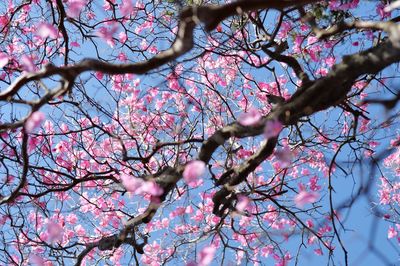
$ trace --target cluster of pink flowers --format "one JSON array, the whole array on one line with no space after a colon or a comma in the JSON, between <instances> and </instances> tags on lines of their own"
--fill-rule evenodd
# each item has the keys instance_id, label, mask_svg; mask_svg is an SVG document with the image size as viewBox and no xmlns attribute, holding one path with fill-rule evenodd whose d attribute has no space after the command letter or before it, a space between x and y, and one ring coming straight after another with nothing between
<instances>
[{"instance_id":1,"label":"cluster of pink flowers","mask_svg":"<svg viewBox=\"0 0 400 266\"><path fill-rule=\"evenodd\" d=\"M25 124L25 129L27 133L31 133L41 125L45 118L45 114L41 112L37 111L35 112L34 112L30 115Z\"/></svg>"},{"instance_id":2,"label":"cluster of pink flowers","mask_svg":"<svg viewBox=\"0 0 400 266\"><path fill-rule=\"evenodd\" d=\"M247 112L242 114L239 118L239 123L244 126L253 126L258 125L262 117L261 113L256 109L254 108L250 108ZM281 131L282 131L283 127L282 123L278 120L274 119L276 120L267 120L265 124L264 134L267 139L270 138L278 136Z\"/></svg>"},{"instance_id":3,"label":"cluster of pink flowers","mask_svg":"<svg viewBox=\"0 0 400 266\"><path fill-rule=\"evenodd\" d=\"M149 194L153 196L159 196L163 194L163 189L153 181L148 181L125 174L121 174L120 177L122 181L122 183L126 189L128 191L133 193L134 194L141 194L145 193Z\"/></svg>"},{"instance_id":4,"label":"cluster of pink flowers","mask_svg":"<svg viewBox=\"0 0 400 266\"><path fill-rule=\"evenodd\" d=\"M87 4L87 0L68 0L67 7L68 5L67 14L68 16L72 18L75 18L79 16L82 10L85 6Z\"/></svg>"},{"instance_id":5,"label":"cluster of pink flowers","mask_svg":"<svg viewBox=\"0 0 400 266\"><path fill-rule=\"evenodd\" d=\"M203 161L195 160L190 162L186 165L186 166L183 173L183 177L187 184L191 185L193 182L197 180L197 178L204 174L206 167L205 163Z\"/></svg>"}]
</instances>

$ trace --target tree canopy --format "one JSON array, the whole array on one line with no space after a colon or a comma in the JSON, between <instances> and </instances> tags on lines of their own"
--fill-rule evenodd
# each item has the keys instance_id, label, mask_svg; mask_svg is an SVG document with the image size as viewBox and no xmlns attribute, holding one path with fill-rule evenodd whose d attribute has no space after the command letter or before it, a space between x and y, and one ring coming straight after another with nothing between
<instances>
[{"instance_id":1,"label":"tree canopy","mask_svg":"<svg viewBox=\"0 0 400 266\"><path fill-rule=\"evenodd\" d=\"M7 0L0 2L0 227L0 265L211 265L305 265L314 255L329 265L361 263L362 259L353 255L347 236L352 229L348 218L357 210L363 213L356 222L363 223L364 217L369 216L384 230L384 236L395 252L386 252L375 240L373 231L358 249L371 253L383 264L391 265L398 260L400 236L400 156L399 105L400 97L398 67L400 60L400 1L334 0L327 1L305 0L103 0Z\"/></svg>"}]
</instances>

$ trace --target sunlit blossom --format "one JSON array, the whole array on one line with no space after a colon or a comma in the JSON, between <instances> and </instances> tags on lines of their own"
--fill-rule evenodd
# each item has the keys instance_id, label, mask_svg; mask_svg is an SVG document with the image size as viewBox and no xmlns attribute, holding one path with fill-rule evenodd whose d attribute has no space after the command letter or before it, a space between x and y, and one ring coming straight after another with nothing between
<instances>
[{"instance_id":1,"label":"sunlit blossom","mask_svg":"<svg viewBox=\"0 0 400 266\"><path fill-rule=\"evenodd\" d=\"M307 204L316 202L319 198L319 193L313 191L309 192L304 190L302 190L295 196L294 201L297 207L302 208L303 206Z\"/></svg>"},{"instance_id":2,"label":"sunlit blossom","mask_svg":"<svg viewBox=\"0 0 400 266\"><path fill-rule=\"evenodd\" d=\"M185 168L183 173L183 177L187 184L188 183L189 183L196 180L199 177L205 172L205 164L203 161L195 160L190 162L185 166Z\"/></svg>"}]
</instances>

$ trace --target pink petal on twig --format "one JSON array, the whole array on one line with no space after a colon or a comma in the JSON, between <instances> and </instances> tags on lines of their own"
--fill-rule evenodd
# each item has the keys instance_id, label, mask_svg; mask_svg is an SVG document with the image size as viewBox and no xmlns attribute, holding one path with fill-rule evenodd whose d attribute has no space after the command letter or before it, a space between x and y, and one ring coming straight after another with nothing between
<instances>
[{"instance_id":1,"label":"pink petal on twig","mask_svg":"<svg viewBox=\"0 0 400 266\"><path fill-rule=\"evenodd\" d=\"M319 193L315 192L309 192L302 190L295 196L294 201L297 207L301 207L300 208L309 203L313 203L317 201L319 197Z\"/></svg>"}]
</instances>

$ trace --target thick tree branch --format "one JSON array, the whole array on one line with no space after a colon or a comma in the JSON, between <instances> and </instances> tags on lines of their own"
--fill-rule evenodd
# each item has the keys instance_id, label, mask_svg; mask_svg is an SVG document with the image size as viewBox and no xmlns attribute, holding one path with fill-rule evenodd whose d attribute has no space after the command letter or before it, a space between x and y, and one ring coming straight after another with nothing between
<instances>
[{"instance_id":1,"label":"thick tree branch","mask_svg":"<svg viewBox=\"0 0 400 266\"><path fill-rule=\"evenodd\" d=\"M266 143L253 155L249 157L246 161L234 169L233 170L231 176L220 183L224 184L224 187L214 195L213 200L214 204L213 213L221 217L224 214L225 208L221 209L221 205L224 206L228 199L227 198L233 191L235 186L243 182L247 177L251 173L264 161L270 156L271 156L277 143L278 137L268 139Z\"/></svg>"}]
</instances>

